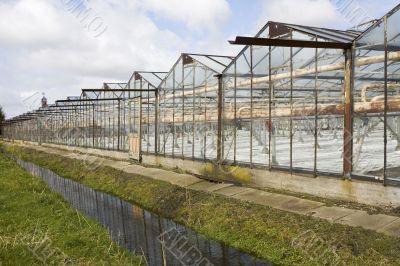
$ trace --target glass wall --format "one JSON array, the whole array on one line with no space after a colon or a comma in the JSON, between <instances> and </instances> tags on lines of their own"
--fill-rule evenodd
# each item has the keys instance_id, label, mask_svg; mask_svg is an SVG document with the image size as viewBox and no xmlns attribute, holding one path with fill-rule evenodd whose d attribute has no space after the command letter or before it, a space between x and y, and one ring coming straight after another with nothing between
<instances>
[{"instance_id":1,"label":"glass wall","mask_svg":"<svg viewBox=\"0 0 400 266\"><path fill-rule=\"evenodd\" d=\"M222 126L222 157L225 163L232 162L236 162L236 134L237 130L236 123L236 98L237 92L235 88L237 78L235 74L236 72L236 64L237 64L236 60L225 70L223 77L223 95L222 99L223 103L222 113L223 111L222 119L223 117Z\"/></svg>"},{"instance_id":2,"label":"glass wall","mask_svg":"<svg viewBox=\"0 0 400 266\"><path fill-rule=\"evenodd\" d=\"M314 161L318 151L317 134L319 128L316 119L318 113L316 113L317 88L317 84L319 73L315 70L318 65L317 54L319 49L305 48L291 48L290 54L292 54L292 66L293 72L291 82L290 91L292 101L291 106L292 112L291 125L292 129L291 136L291 144L292 148L291 163L292 168L303 169L313 171L316 162ZM295 73L296 70L306 68L315 71L311 76L306 78ZM315 39L315 37L309 37L310 40ZM293 38L297 38L296 34L294 34Z\"/></svg>"},{"instance_id":3,"label":"glass wall","mask_svg":"<svg viewBox=\"0 0 400 266\"><path fill-rule=\"evenodd\" d=\"M174 126L175 122L175 112L174 108L175 104L174 77L174 70L172 70L162 82L160 86L159 93L159 109L158 113L159 119L159 132L158 136L159 140L158 151L159 154L168 155L174 155L174 149L178 149L176 141L175 130Z\"/></svg>"},{"instance_id":4,"label":"glass wall","mask_svg":"<svg viewBox=\"0 0 400 266\"><path fill-rule=\"evenodd\" d=\"M355 42L355 62L354 79L353 104L353 174L367 176L378 179L383 179L384 163L384 137L385 119L384 115L385 67L384 30L385 26L382 19L374 28L370 30Z\"/></svg>"},{"instance_id":5,"label":"glass wall","mask_svg":"<svg viewBox=\"0 0 400 266\"><path fill-rule=\"evenodd\" d=\"M250 94L251 102L252 139L251 148L251 155L252 153L251 161L253 164L264 165L269 165L270 124L269 121L269 81L265 79L258 81L258 78L267 76L269 67L269 47L261 46L252 46L251 51L252 81Z\"/></svg>"},{"instance_id":6,"label":"glass wall","mask_svg":"<svg viewBox=\"0 0 400 266\"><path fill-rule=\"evenodd\" d=\"M223 95L223 159L237 163L241 163L315 172L343 173L343 163L342 153L343 141L344 59L343 50L291 47L248 46L243 50L229 67L224 72ZM280 38L311 41L329 41L311 33L306 33L287 28L280 28L275 25L271 25L274 29L265 28L260 36L269 37L267 33L276 35Z\"/></svg>"},{"instance_id":7,"label":"glass wall","mask_svg":"<svg viewBox=\"0 0 400 266\"><path fill-rule=\"evenodd\" d=\"M251 49L247 49L236 61L236 88L235 86L236 94L236 137L236 160L240 162L251 162L251 152L252 146L251 142L252 132L252 124L251 117L252 107L251 109L252 100L251 96L252 90L251 81L252 77L251 68Z\"/></svg>"},{"instance_id":8,"label":"glass wall","mask_svg":"<svg viewBox=\"0 0 400 266\"><path fill-rule=\"evenodd\" d=\"M399 61L400 57L400 12L398 11L387 18L387 81L387 122L386 126L387 136L387 161L386 170L387 178L390 179L400 180L400 83L399 85L400 77L400 65Z\"/></svg>"},{"instance_id":9,"label":"glass wall","mask_svg":"<svg viewBox=\"0 0 400 266\"><path fill-rule=\"evenodd\" d=\"M128 98L131 99L135 99L140 98L140 108L137 107L138 101L131 101L132 106L131 110L126 112L132 112L131 117L137 117L136 112L140 112L141 118L141 126L134 118L131 122L131 132L135 132L136 128L141 128L141 152L145 154L154 154L156 151L156 130L157 126L156 113L157 105L156 96L157 87L165 76L166 72L135 72L128 84L128 88L135 91L129 93ZM129 132L128 126L124 128Z\"/></svg>"},{"instance_id":10,"label":"glass wall","mask_svg":"<svg viewBox=\"0 0 400 266\"><path fill-rule=\"evenodd\" d=\"M43 143L48 143L80 147L105 149L123 151L127 151L127 136L126 132L127 118L127 99L123 92L111 91L100 89L92 89L98 93L84 91L81 97L70 97L66 100L57 101L55 105L52 105L24 115L24 119L21 119L13 125L14 129L9 131L11 137L22 140Z\"/></svg>"},{"instance_id":11,"label":"glass wall","mask_svg":"<svg viewBox=\"0 0 400 266\"><path fill-rule=\"evenodd\" d=\"M273 47L271 50L271 64L270 68L271 72L271 112L271 167L290 168L291 164L291 143L292 125L291 108L293 103L292 86L290 71L291 67L291 48L283 47Z\"/></svg>"},{"instance_id":12,"label":"glass wall","mask_svg":"<svg viewBox=\"0 0 400 266\"><path fill-rule=\"evenodd\" d=\"M162 82L159 88L159 111L158 116L159 132L158 136L160 144L158 148L158 153L171 156L205 160L217 160L218 114L218 74L231 60L231 58L219 56L188 54L183 54Z\"/></svg>"},{"instance_id":13,"label":"glass wall","mask_svg":"<svg viewBox=\"0 0 400 266\"><path fill-rule=\"evenodd\" d=\"M319 172L341 174L343 173L343 156L344 134L344 93L345 89L344 76L344 67L339 66L345 62L344 50L324 49L318 49L316 54L317 70L329 66L335 66L335 71L324 72L318 70L315 76L309 81L315 83L316 89L317 114L316 115L316 133L317 137L316 142L316 170Z\"/></svg>"},{"instance_id":14,"label":"glass wall","mask_svg":"<svg viewBox=\"0 0 400 266\"><path fill-rule=\"evenodd\" d=\"M366 32L355 41L355 71L353 101L353 173L375 179L388 181L393 180L399 180L400 174L400 136L399 99L400 95L399 72L400 32L398 28L400 17L398 10L394 10L380 20Z\"/></svg>"}]
</instances>

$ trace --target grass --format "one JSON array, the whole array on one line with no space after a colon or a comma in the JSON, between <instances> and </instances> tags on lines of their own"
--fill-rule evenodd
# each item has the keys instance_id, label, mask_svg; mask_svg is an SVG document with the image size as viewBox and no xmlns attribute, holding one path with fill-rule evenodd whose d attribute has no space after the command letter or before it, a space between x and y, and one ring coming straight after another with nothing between
<instances>
[{"instance_id":1,"label":"grass","mask_svg":"<svg viewBox=\"0 0 400 266\"><path fill-rule=\"evenodd\" d=\"M203 192L191 191L164 182L126 173L109 167L100 167L90 171L84 162L41 152L32 149L9 146L7 150L23 159L50 169L62 176L75 180L93 188L116 196L181 223L209 237L220 241L226 244L257 256L278 265L400 265L400 239L360 228L356 228L338 224L333 224L316 218L303 216L282 211L271 208L224 197Z\"/></svg>"},{"instance_id":2,"label":"grass","mask_svg":"<svg viewBox=\"0 0 400 266\"><path fill-rule=\"evenodd\" d=\"M106 229L92 220L86 218L70 207L59 195L52 193L40 179L29 174L22 169L14 162L0 153L0 265L45 265L52 264L61 265L70 263L76 265L140 265L140 258L132 255L125 249L119 247L111 241Z\"/></svg>"}]
</instances>

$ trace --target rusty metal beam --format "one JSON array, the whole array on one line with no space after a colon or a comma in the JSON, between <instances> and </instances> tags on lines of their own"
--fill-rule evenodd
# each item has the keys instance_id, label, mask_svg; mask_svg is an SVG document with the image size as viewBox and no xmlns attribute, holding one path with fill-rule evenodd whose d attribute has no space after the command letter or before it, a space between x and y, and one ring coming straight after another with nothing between
<instances>
[{"instance_id":1,"label":"rusty metal beam","mask_svg":"<svg viewBox=\"0 0 400 266\"><path fill-rule=\"evenodd\" d=\"M157 90L153 89L145 90L143 89L82 89L82 92L154 92Z\"/></svg>"},{"instance_id":2,"label":"rusty metal beam","mask_svg":"<svg viewBox=\"0 0 400 266\"><path fill-rule=\"evenodd\" d=\"M60 100L56 101L56 105L57 103L61 103L78 102L82 102L80 101L84 102L91 101L95 102L102 101L112 101L125 100L122 98L105 98L101 99L84 99L68 100Z\"/></svg>"},{"instance_id":3,"label":"rusty metal beam","mask_svg":"<svg viewBox=\"0 0 400 266\"><path fill-rule=\"evenodd\" d=\"M385 58L384 63L384 75L385 79L384 84L384 158L383 175L384 183L386 186L387 176L387 143L388 135L387 137L388 125L388 120L387 116L388 110L388 84L387 80L388 72L388 18L386 15L384 18L384 47L385 55L384 53Z\"/></svg>"},{"instance_id":4,"label":"rusty metal beam","mask_svg":"<svg viewBox=\"0 0 400 266\"><path fill-rule=\"evenodd\" d=\"M247 45L264 46L287 47L310 48L335 49L343 49L347 50L352 48L352 43L331 42L309 41L300 40L280 39L261 38L237 36L234 41L229 41L230 44L237 45Z\"/></svg>"},{"instance_id":5,"label":"rusty metal beam","mask_svg":"<svg viewBox=\"0 0 400 266\"><path fill-rule=\"evenodd\" d=\"M343 154L343 166L344 176L350 178L352 170L352 91L354 79L353 81L352 77L354 72L353 55L353 50L347 50L345 56L345 93L344 98L345 96L344 111L344 131Z\"/></svg>"}]
</instances>

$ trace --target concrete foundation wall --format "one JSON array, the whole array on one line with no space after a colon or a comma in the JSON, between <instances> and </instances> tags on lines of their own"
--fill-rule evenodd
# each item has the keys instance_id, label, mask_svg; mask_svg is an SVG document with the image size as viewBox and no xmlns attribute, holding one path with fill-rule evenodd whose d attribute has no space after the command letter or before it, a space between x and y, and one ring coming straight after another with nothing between
<instances>
[{"instance_id":1,"label":"concrete foundation wall","mask_svg":"<svg viewBox=\"0 0 400 266\"><path fill-rule=\"evenodd\" d=\"M271 188L309 194L325 198L352 201L377 206L400 206L400 187L386 186L380 183L356 180L351 181L338 178L323 176L315 177L273 170L251 169L246 167L228 166L220 166L210 162L196 161L192 160L151 155L142 155L142 163L146 165L171 169L179 169L188 173L205 176L212 178L229 182L239 183L245 186L261 188ZM43 144L44 147L49 147L100 156L108 157L120 160L129 160L129 154L125 152L112 151L74 147L50 144ZM34 145L39 145L36 143L15 141L15 143Z\"/></svg>"},{"instance_id":2,"label":"concrete foundation wall","mask_svg":"<svg viewBox=\"0 0 400 266\"><path fill-rule=\"evenodd\" d=\"M313 177L308 175L292 174L286 172L274 170L273 171L231 166L223 167L209 163L205 163L200 161L196 161L150 155L143 155L143 163L150 165L160 166L170 168L178 168L193 174L201 175L242 184L245 186L261 188L271 188L309 194L325 198L357 202L370 205L379 206L400 206L400 187L386 186L380 183L356 180L347 180L339 178L324 176Z\"/></svg>"},{"instance_id":3,"label":"concrete foundation wall","mask_svg":"<svg viewBox=\"0 0 400 266\"><path fill-rule=\"evenodd\" d=\"M87 153L87 154L100 156L114 158L114 159L123 160L129 160L130 158L128 153L126 152L113 151L109 150L104 150L89 148L65 146L50 144L42 144L42 146L46 147L59 148L75 152Z\"/></svg>"},{"instance_id":4,"label":"concrete foundation wall","mask_svg":"<svg viewBox=\"0 0 400 266\"><path fill-rule=\"evenodd\" d=\"M96 149L90 148L86 148L70 146L53 144L44 143L40 146L59 149L70 151L73 152L77 152L87 154L99 156L107 157L120 160L129 160L130 158L128 153L127 152L123 152L107 150ZM39 146L40 145L36 142L32 142L15 140L14 143L18 144Z\"/></svg>"}]
</instances>

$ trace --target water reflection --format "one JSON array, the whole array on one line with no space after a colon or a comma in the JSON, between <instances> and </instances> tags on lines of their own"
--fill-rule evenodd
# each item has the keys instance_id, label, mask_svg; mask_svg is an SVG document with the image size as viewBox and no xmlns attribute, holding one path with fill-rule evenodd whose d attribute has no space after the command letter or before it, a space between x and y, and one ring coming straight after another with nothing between
<instances>
[{"instance_id":1,"label":"water reflection","mask_svg":"<svg viewBox=\"0 0 400 266\"><path fill-rule=\"evenodd\" d=\"M227 247L216 241L210 240L181 225L115 197L92 189L69 179L63 178L51 171L14 157L18 164L32 174L41 177L47 183L51 190L60 194L75 208L90 217L94 219L107 228L113 240L136 254L145 255L148 265L245 265L272 265L232 248Z\"/></svg>"}]
</instances>

